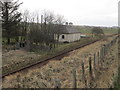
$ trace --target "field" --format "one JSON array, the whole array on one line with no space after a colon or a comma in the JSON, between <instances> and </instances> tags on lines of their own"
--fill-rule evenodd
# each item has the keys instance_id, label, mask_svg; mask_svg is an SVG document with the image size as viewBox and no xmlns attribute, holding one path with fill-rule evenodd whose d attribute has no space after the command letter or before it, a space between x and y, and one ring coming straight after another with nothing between
<instances>
[{"instance_id":1,"label":"field","mask_svg":"<svg viewBox=\"0 0 120 90\"><path fill-rule=\"evenodd\" d=\"M4 50L3 48L3 56L2 54L3 58L2 56L3 60L3 74L6 74L12 71L14 71L22 68L28 65L30 65L34 63L42 61L43 59L51 57L64 52L65 51L66 51L75 47L81 45L88 43L92 41L97 40L97 38L89 38L87 39L81 39L80 41L68 44L60 44L59 47L49 51L45 51L33 52L29 52L22 50L12 50L6 51L6 49ZM2 47L5 48L5 47L6 46Z\"/></svg>"},{"instance_id":2,"label":"field","mask_svg":"<svg viewBox=\"0 0 120 90\"><path fill-rule=\"evenodd\" d=\"M102 45L109 43L115 37L108 37L110 38L102 37L102 40L95 43L91 45L89 45L83 48L75 50L69 53L60 60L57 59L49 61L45 66L32 68L32 69L22 73L17 73L13 75L4 78L3 83L3 88L25 87L38 88L49 88L54 87L56 86L56 82L61 84L60 87L65 88L72 88L74 80L73 79L74 76L73 73L75 67L76 73L77 88L93 87L98 88L105 88L114 87L113 83L116 79L117 67L117 57L118 53L117 48L117 44L113 45L109 51L105 59L106 62L104 62L104 67L98 65L97 68L99 69L95 72L93 69L93 78L94 76L93 85L91 86L89 85L91 82L89 75L89 57L94 58L93 56L98 52L99 52ZM50 50L47 51L37 50L33 52L28 52L23 49L15 50L14 49L15 45L3 45L2 60L3 74L6 74L12 71L14 71L22 68L26 66L28 66L37 62L40 62L46 58L62 53L71 49L73 49L77 46L85 44L95 40L97 40L101 38L94 37L90 37L88 38L82 38L80 41L72 43L60 43L57 48ZM83 27L77 27L75 28L79 28L82 34L87 34L85 35L91 36L91 31L93 27L87 27L81 26ZM114 28L102 28L106 36L107 35L116 34L118 30ZM81 65L84 61L85 67L85 75L83 75L87 78L87 82L85 84L85 80L83 80L82 71L82 69Z\"/></svg>"},{"instance_id":3,"label":"field","mask_svg":"<svg viewBox=\"0 0 120 90\"><path fill-rule=\"evenodd\" d=\"M90 36L91 34L91 30L92 32L93 27L87 26L76 26L76 28L78 28L82 34L85 34ZM118 33L118 29L116 28L111 28L101 27L101 28L103 31L105 35L113 34L117 34Z\"/></svg>"},{"instance_id":4,"label":"field","mask_svg":"<svg viewBox=\"0 0 120 90\"><path fill-rule=\"evenodd\" d=\"M86 3L72 0L70 1L60 3L59 1L53 3L52 1L48 2L42 2L39 0L38 4L33 3L29 1L30 2L26 3L33 7L22 7L28 5L21 5L25 3L25 2L10 0L9 1L5 0L0 1L1 12L0 23L0 60L1 58L0 65L0 89L17 89L17 88L21 90L38 88L39 89L52 88L58 90L62 88L75 89L80 88L91 88L100 88L102 89L107 88L118 90L120 89L120 69L119 62L120 64L119 57L119 46L118 41L120 43L118 29L119 31L119 26L116 26L116 22L112 21L112 18L117 18L113 15L117 13L115 12L109 15L112 12L107 12L100 14L105 7L100 8L98 4L103 4L103 6L108 7L117 2L112 2L105 1L104 3L92 1ZM66 12L57 13L59 8L63 9ZM113 23L114 26L108 26ZM70 8L71 4L74 8ZM82 4L80 8L77 7ZM97 10L96 14L93 12ZM62 4L62 8L60 5L57 4ZM71 18L71 21L67 20ZM84 23L81 26L80 23ZM40 7L41 5L45 7ZM45 3L49 3L48 5ZM92 17L88 16L92 15ZM67 16L66 18L63 16ZM76 20L76 22L72 22ZM95 2L96 4L92 3ZM79 9L82 8L82 10Z\"/></svg>"},{"instance_id":5,"label":"field","mask_svg":"<svg viewBox=\"0 0 120 90\"><path fill-rule=\"evenodd\" d=\"M69 53L70 54L66 56L60 60L53 60L41 67L34 68L25 72L17 73L13 75L5 77L3 81L3 88L13 88L17 87L36 88L51 88L56 86L56 82L60 84L60 87L65 88L72 88L73 86L73 68L77 69L76 70L76 74L77 88L81 88L90 87L89 83L91 82L89 76L89 67L88 63L89 57L91 57L93 61L93 55L100 50L101 46L110 42L113 38L114 37L109 37L109 38L99 41L91 45L86 46L80 49L75 50ZM117 50L118 44L116 43L110 48L104 59L104 61L103 66L97 66L98 71L97 69L96 73L94 70L93 73L94 79L92 83L93 84L92 87L101 88L107 88L114 87L113 83L115 78L117 74L118 64L118 58L117 60L118 55L118 51ZM82 74L81 63L84 62L85 66L85 77L87 78L87 82L85 85L83 78L82 79Z\"/></svg>"}]
</instances>

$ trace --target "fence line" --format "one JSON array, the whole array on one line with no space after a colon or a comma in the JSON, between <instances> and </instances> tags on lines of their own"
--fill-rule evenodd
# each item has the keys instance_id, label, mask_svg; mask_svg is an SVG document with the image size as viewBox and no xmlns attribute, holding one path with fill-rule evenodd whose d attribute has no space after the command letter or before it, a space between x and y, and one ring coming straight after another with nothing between
<instances>
[{"instance_id":1,"label":"fence line","mask_svg":"<svg viewBox=\"0 0 120 90\"><path fill-rule=\"evenodd\" d=\"M93 60L91 59L93 58L89 57L89 76L90 80L88 84L90 89L91 88L93 87L93 85L94 81L93 83L95 77L93 77L93 70L96 77L96 72L98 71L100 67L103 67L104 59L108 52L111 47L117 42L118 36L116 37L111 41L108 43L103 45L99 51L94 54L93 59ZM81 65L82 71L82 79L86 87L88 87L87 84L87 78L85 76L85 72L86 74L85 70L84 63L83 61ZM73 68L72 72L73 80L73 88L76 89L77 87L76 72L76 68ZM93 65L92 66L92 61L93 61ZM94 65L94 69L93 67Z\"/></svg>"}]
</instances>

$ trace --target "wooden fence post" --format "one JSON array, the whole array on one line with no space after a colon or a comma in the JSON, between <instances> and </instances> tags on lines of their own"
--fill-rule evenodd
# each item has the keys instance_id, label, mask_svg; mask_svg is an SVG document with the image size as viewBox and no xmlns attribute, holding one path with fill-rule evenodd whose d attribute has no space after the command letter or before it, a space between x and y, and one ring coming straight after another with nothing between
<instances>
[{"instance_id":1,"label":"wooden fence post","mask_svg":"<svg viewBox=\"0 0 120 90\"><path fill-rule=\"evenodd\" d=\"M83 61L81 67L82 65L82 79L86 87L87 85L87 81L85 75L84 63Z\"/></svg>"},{"instance_id":2,"label":"wooden fence post","mask_svg":"<svg viewBox=\"0 0 120 90\"><path fill-rule=\"evenodd\" d=\"M112 45L112 40L110 43L110 48Z\"/></svg>"},{"instance_id":3,"label":"wooden fence post","mask_svg":"<svg viewBox=\"0 0 120 90\"><path fill-rule=\"evenodd\" d=\"M99 57L99 50L97 53L98 59L97 57L98 61L97 59L98 63L97 62L98 66L100 62L99 63L100 57L99 59L100 55Z\"/></svg>"},{"instance_id":4,"label":"wooden fence post","mask_svg":"<svg viewBox=\"0 0 120 90\"><path fill-rule=\"evenodd\" d=\"M104 45L102 48L102 65L104 61Z\"/></svg>"},{"instance_id":5,"label":"wooden fence post","mask_svg":"<svg viewBox=\"0 0 120 90\"><path fill-rule=\"evenodd\" d=\"M76 75L76 69L74 67L72 71L73 75L73 88L76 89L77 88L77 84Z\"/></svg>"},{"instance_id":6,"label":"wooden fence post","mask_svg":"<svg viewBox=\"0 0 120 90\"><path fill-rule=\"evenodd\" d=\"M106 44L104 47L104 57L106 54Z\"/></svg>"},{"instance_id":7,"label":"wooden fence post","mask_svg":"<svg viewBox=\"0 0 120 90\"><path fill-rule=\"evenodd\" d=\"M106 54L108 50L108 44L106 44Z\"/></svg>"},{"instance_id":8,"label":"wooden fence post","mask_svg":"<svg viewBox=\"0 0 120 90\"><path fill-rule=\"evenodd\" d=\"M92 70L92 61L90 56L89 59L89 73L91 80L92 78L92 73L93 75Z\"/></svg>"},{"instance_id":9,"label":"wooden fence post","mask_svg":"<svg viewBox=\"0 0 120 90\"><path fill-rule=\"evenodd\" d=\"M105 49L104 48L105 46L103 44L102 51L102 63L104 63L104 57L105 57L104 53Z\"/></svg>"},{"instance_id":10,"label":"wooden fence post","mask_svg":"<svg viewBox=\"0 0 120 90\"><path fill-rule=\"evenodd\" d=\"M94 79L97 75L97 66L96 68L97 64L96 66L97 59L96 52L94 55Z\"/></svg>"},{"instance_id":11,"label":"wooden fence post","mask_svg":"<svg viewBox=\"0 0 120 90\"><path fill-rule=\"evenodd\" d=\"M108 51L109 49L109 42L108 44Z\"/></svg>"},{"instance_id":12,"label":"wooden fence post","mask_svg":"<svg viewBox=\"0 0 120 90\"><path fill-rule=\"evenodd\" d=\"M20 88L20 75L17 75L17 83L18 83L17 87Z\"/></svg>"},{"instance_id":13,"label":"wooden fence post","mask_svg":"<svg viewBox=\"0 0 120 90\"><path fill-rule=\"evenodd\" d=\"M104 48L105 46L103 44L103 58L104 58ZM104 60L104 59L103 59L103 60Z\"/></svg>"},{"instance_id":14,"label":"wooden fence post","mask_svg":"<svg viewBox=\"0 0 120 90\"><path fill-rule=\"evenodd\" d=\"M81 67L82 65L82 80L84 80L85 79L84 74L85 76L84 64L84 63L83 61Z\"/></svg>"},{"instance_id":15,"label":"wooden fence post","mask_svg":"<svg viewBox=\"0 0 120 90\"><path fill-rule=\"evenodd\" d=\"M94 55L94 71L96 68L96 52Z\"/></svg>"},{"instance_id":16,"label":"wooden fence post","mask_svg":"<svg viewBox=\"0 0 120 90\"><path fill-rule=\"evenodd\" d=\"M100 53L100 58L99 59L101 60L99 60L102 67L102 50L100 48L100 52L99 55Z\"/></svg>"},{"instance_id":17,"label":"wooden fence post","mask_svg":"<svg viewBox=\"0 0 120 90\"><path fill-rule=\"evenodd\" d=\"M103 45L101 49L102 59L102 63L103 61L103 57L104 59L103 54Z\"/></svg>"},{"instance_id":18,"label":"wooden fence post","mask_svg":"<svg viewBox=\"0 0 120 90\"><path fill-rule=\"evenodd\" d=\"M91 57L89 57L89 75L90 79L89 84L90 89L92 87L93 75L92 68L92 64Z\"/></svg>"},{"instance_id":19,"label":"wooden fence post","mask_svg":"<svg viewBox=\"0 0 120 90\"><path fill-rule=\"evenodd\" d=\"M60 80L55 80L55 89L57 90L62 87L61 86Z\"/></svg>"}]
</instances>

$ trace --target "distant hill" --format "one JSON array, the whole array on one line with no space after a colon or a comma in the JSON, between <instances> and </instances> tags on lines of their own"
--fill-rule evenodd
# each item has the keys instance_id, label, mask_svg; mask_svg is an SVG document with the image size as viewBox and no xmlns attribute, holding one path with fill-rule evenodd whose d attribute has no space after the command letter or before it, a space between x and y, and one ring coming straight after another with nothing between
<instances>
[{"instance_id":1,"label":"distant hill","mask_svg":"<svg viewBox=\"0 0 120 90\"><path fill-rule=\"evenodd\" d=\"M91 30L94 29L92 28L96 26L73 26L80 30L81 33L90 35L91 34ZM118 28L116 27L101 27L101 28L104 32L106 34L117 34L118 32Z\"/></svg>"}]
</instances>

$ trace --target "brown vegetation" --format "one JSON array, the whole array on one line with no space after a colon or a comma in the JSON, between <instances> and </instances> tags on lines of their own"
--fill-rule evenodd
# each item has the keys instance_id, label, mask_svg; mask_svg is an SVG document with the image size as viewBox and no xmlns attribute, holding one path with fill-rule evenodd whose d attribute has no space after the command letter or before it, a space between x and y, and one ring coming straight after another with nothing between
<instances>
[{"instance_id":1,"label":"brown vegetation","mask_svg":"<svg viewBox=\"0 0 120 90\"><path fill-rule=\"evenodd\" d=\"M80 49L76 50L72 52L70 52L70 55L63 58L62 60L58 61L51 61L46 65L40 68L33 69L28 71L26 74L22 73L17 73L14 75L9 76L5 78L3 82L3 86L4 88L7 87L27 87L31 88L34 87L39 88L50 87L50 88L55 86L55 80L60 80L61 85L62 89L64 87L68 88L72 88L73 84L72 74L72 70L75 66L76 68L76 74L77 84L77 88L81 88L86 86L85 85L83 81L82 82L81 62L84 61L85 67L85 75L87 79L88 77L89 76L88 69L88 57L91 56L101 48L101 44L102 45L109 42L112 38L107 39L109 40L100 41L93 44ZM117 56L116 51L116 46L115 44L107 55L105 66L106 66L106 69L99 69L101 70L97 72L99 73L98 75L96 80L95 78L96 85L94 86L99 87L106 88L110 87L113 81L114 80L109 78L114 78L113 77L113 73L115 75L117 69L116 64ZM88 81L87 84L89 83L89 79L86 80ZM108 76L109 74L109 77Z\"/></svg>"}]
</instances>

